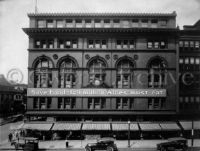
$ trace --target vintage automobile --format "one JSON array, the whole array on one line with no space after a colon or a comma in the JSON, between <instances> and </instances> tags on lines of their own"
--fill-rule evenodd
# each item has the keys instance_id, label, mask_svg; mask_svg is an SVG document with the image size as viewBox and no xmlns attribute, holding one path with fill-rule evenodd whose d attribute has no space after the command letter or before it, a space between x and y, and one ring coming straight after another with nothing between
<instances>
[{"instance_id":1,"label":"vintage automobile","mask_svg":"<svg viewBox=\"0 0 200 151\"><path fill-rule=\"evenodd\" d=\"M157 150L164 151L172 151L179 150L186 151L188 147L187 143L187 139L179 137L177 138L169 138L167 142L162 142L164 143L157 144Z\"/></svg>"},{"instance_id":2,"label":"vintage automobile","mask_svg":"<svg viewBox=\"0 0 200 151\"><path fill-rule=\"evenodd\" d=\"M29 151L33 151L38 150L38 142L39 142L38 138L30 137L19 137L21 138L12 141L11 144L12 146L13 144L16 150L17 150L21 148L22 149L26 151L26 150Z\"/></svg>"},{"instance_id":3,"label":"vintage automobile","mask_svg":"<svg viewBox=\"0 0 200 151\"><path fill-rule=\"evenodd\" d=\"M114 143L114 139L112 138L101 138L101 139L96 142L98 143L90 143L85 146L85 151L92 151L99 150L114 151L118 151L116 144Z\"/></svg>"}]
</instances>

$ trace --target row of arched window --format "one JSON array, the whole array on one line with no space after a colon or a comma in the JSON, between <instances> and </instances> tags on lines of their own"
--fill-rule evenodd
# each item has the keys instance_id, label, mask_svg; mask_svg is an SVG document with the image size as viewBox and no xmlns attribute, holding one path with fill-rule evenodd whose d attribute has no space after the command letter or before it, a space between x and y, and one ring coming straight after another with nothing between
<instances>
[{"instance_id":1,"label":"row of arched window","mask_svg":"<svg viewBox=\"0 0 200 151\"><path fill-rule=\"evenodd\" d=\"M73 88L76 84L77 79L77 75L76 71L78 67L76 60L71 57L67 57L58 62L59 75L58 77L59 83L59 87L62 88ZM42 57L38 59L37 59L34 65L34 86L38 88L45 88L52 87L52 72L53 64L51 60L46 57ZM148 85L149 87L158 88L164 87L165 83L167 64L165 60L164 60L160 57L156 57L152 59L151 59L148 64ZM131 84L133 80L133 71L135 67L135 62L129 58L127 57L125 58L119 59L116 64L116 68L117 72L116 77L116 87L119 88L130 88ZM93 58L87 63L89 79L89 84L95 86L100 86L105 83L104 82L106 77L106 73L105 71L107 67L107 65L104 59L100 57L95 57L97 58Z\"/></svg>"}]
</instances>

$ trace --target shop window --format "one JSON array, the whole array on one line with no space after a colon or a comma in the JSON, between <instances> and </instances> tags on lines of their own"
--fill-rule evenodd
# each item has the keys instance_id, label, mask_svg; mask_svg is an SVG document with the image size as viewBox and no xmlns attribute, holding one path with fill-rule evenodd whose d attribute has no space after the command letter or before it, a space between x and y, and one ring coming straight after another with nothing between
<instances>
[{"instance_id":1,"label":"shop window","mask_svg":"<svg viewBox=\"0 0 200 151\"><path fill-rule=\"evenodd\" d=\"M105 79L105 69L106 65L102 60L98 59L94 59L89 65L89 80L91 84L92 82L92 84L97 86L103 83Z\"/></svg>"},{"instance_id":2,"label":"shop window","mask_svg":"<svg viewBox=\"0 0 200 151\"><path fill-rule=\"evenodd\" d=\"M34 98L33 103L33 108L36 109L42 109L40 110L50 109L51 107L51 98L45 97L41 97L39 98Z\"/></svg>"},{"instance_id":3,"label":"shop window","mask_svg":"<svg viewBox=\"0 0 200 151\"><path fill-rule=\"evenodd\" d=\"M134 108L133 102L134 104L133 98L117 98L116 101L116 109L123 110L129 110Z\"/></svg>"},{"instance_id":4,"label":"shop window","mask_svg":"<svg viewBox=\"0 0 200 151\"><path fill-rule=\"evenodd\" d=\"M114 20L113 21L113 27L116 28L120 28L120 20L116 19Z\"/></svg>"},{"instance_id":5,"label":"shop window","mask_svg":"<svg viewBox=\"0 0 200 151\"><path fill-rule=\"evenodd\" d=\"M165 62L161 59L159 58L155 58L157 59L153 59L150 63L148 68L149 68L148 82L148 86L154 88L161 88L165 86L166 80L166 66Z\"/></svg>"},{"instance_id":6,"label":"shop window","mask_svg":"<svg viewBox=\"0 0 200 151\"><path fill-rule=\"evenodd\" d=\"M53 20L47 20L47 28L53 28L54 27Z\"/></svg>"},{"instance_id":7,"label":"shop window","mask_svg":"<svg viewBox=\"0 0 200 151\"><path fill-rule=\"evenodd\" d=\"M157 28L158 26L158 20L154 19L155 20L151 20L151 27L153 28Z\"/></svg>"},{"instance_id":8,"label":"shop window","mask_svg":"<svg viewBox=\"0 0 200 151\"><path fill-rule=\"evenodd\" d=\"M73 20L72 19L68 19L67 21L66 19L66 27L69 28L73 28L74 27L73 22Z\"/></svg>"},{"instance_id":9,"label":"shop window","mask_svg":"<svg viewBox=\"0 0 200 151\"><path fill-rule=\"evenodd\" d=\"M38 98L34 98L33 103L33 108L35 109L39 109L39 99Z\"/></svg>"},{"instance_id":10,"label":"shop window","mask_svg":"<svg viewBox=\"0 0 200 151\"><path fill-rule=\"evenodd\" d=\"M124 59L125 60L121 60L117 65L117 88L130 88L131 85L130 85L132 81L131 77L132 71L134 67L134 65L131 61Z\"/></svg>"},{"instance_id":11,"label":"shop window","mask_svg":"<svg viewBox=\"0 0 200 151\"><path fill-rule=\"evenodd\" d=\"M148 109L151 110L156 110L165 109L166 107L166 102L165 98L149 98L148 101Z\"/></svg>"},{"instance_id":12,"label":"shop window","mask_svg":"<svg viewBox=\"0 0 200 151\"><path fill-rule=\"evenodd\" d=\"M76 70L77 66L76 66L75 62L68 58L61 62L59 69L60 79L60 87L63 88L73 88L75 86L76 78L75 79L76 75Z\"/></svg>"},{"instance_id":13,"label":"shop window","mask_svg":"<svg viewBox=\"0 0 200 151\"><path fill-rule=\"evenodd\" d=\"M46 23L45 20L38 20L37 23L37 27L40 28L45 28L46 27Z\"/></svg>"},{"instance_id":14,"label":"shop window","mask_svg":"<svg viewBox=\"0 0 200 151\"><path fill-rule=\"evenodd\" d=\"M91 20L85 20L85 27L88 28L92 28L92 24Z\"/></svg>"},{"instance_id":15,"label":"shop window","mask_svg":"<svg viewBox=\"0 0 200 151\"><path fill-rule=\"evenodd\" d=\"M110 20L104 20L104 28L110 28L111 27Z\"/></svg>"},{"instance_id":16,"label":"shop window","mask_svg":"<svg viewBox=\"0 0 200 151\"><path fill-rule=\"evenodd\" d=\"M37 61L34 73L35 73L34 77L35 79L34 81L35 87L40 88L45 88L52 87L52 72L51 70L52 66L52 62L45 58L43 58Z\"/></svg>"},{"instance_id":17,"label":"shop window","mask_svg":"<svg viewBox=\"0 0 200 151\"><path fill-rule=\"evenodd\" d=\"M62 20L57 20L56 23L56 27L59 28L63 28L64 26L64 21Z\"/></svg>"},{"instance_id":18,"label":"shop window","mask_svg":"<svg viewBox=\"0 0 200 151\"><path fill-rule=\"evenodd\" d=\"M133 19L132 22L132 27L139 27L139 20L137 19Z\"/></svg>"},{"instance_id":19,"label":"shop window","mask_svg":"<svg viewBox=\"0 0 200 151\"><path fill-rule=\"evenodd\" d=\"M146 20L142 20L141 25L141 27L146 28L148 27L148 20L144 19Z\"/></svg>"},{"instance_id":20,"label":"shop window","mask_svg":"<svg viewBox=\"0 0 200 151\"><path fill-rule=\"evenodd\" d=\"M95 20L95 28L101 28L101 20Z\"/></svg>"}]
</instances>

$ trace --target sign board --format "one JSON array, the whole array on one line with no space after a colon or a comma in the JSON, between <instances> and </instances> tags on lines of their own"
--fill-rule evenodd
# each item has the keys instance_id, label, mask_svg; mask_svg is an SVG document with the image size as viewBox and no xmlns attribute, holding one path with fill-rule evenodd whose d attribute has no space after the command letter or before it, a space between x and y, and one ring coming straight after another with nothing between
<instances>
[{"instance_id":1,"label":"sign board","mask_svg":"<svg viewBox=\"0 0 200 151\"><path fill-rule=\"evenodd\" d=\"M54 88L28 88L27 92L27 96L32 97L55 97L166 97L166 89L98 89L92 88L94 89L84 88L80 89Z\"/></svg>"}]
</instances>

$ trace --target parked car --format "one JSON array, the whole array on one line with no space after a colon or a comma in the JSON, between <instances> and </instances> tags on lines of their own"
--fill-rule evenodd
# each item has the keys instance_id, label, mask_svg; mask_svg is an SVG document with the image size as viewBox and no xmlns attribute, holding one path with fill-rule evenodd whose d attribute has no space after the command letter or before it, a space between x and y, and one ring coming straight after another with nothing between
<instances>
[{"instance_id":1,"label":"parked car","mask_svg":"<svg viewBox=\"0 0 200 151\"><path fill-rule=\"evenodd\" d=\"M179 150L186 151L188 147L187 143L187 139L183 138L171 138L166 142L162 142L164 143L157 144L157 150L164 151L170 151Z\"/></svg>"},{"instance_id":2,"label":"parked car","mask_svg":"<svg viewBox=\"0 0 200 151\"><path fill-rule=\"evenodd\" d=\"M114 143L114 139L112 138L101 138L101 139L96 142L98 143L89 143L85 146L85 150L88 151L102 150L111 151L118 151L116 144Z\"/></svg>"}]
</instances>

